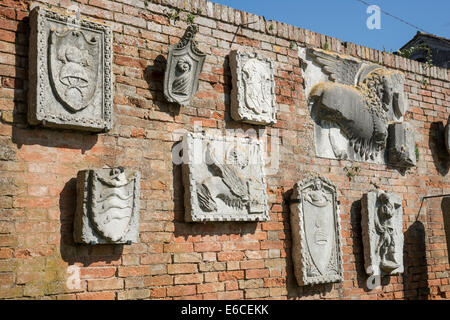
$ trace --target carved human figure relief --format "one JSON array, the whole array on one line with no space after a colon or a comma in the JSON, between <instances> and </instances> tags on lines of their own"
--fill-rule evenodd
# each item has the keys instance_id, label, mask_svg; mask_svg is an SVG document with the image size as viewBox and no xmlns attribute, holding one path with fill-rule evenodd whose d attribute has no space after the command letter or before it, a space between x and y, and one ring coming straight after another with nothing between
<instances>
[{"instance_id":1,"label":"carved human figure relief","mask_svg":"<svg viewBox=\"0 0 450 320\"><path fill-rule=\"evenodd\" d=\"M270 59L258 56L256 53L247 53L239 51L232 51L230 54L230 65L232 73L232 81L233 85L231 95L231 114L234 120L239 121L256 124L271 124L276 123L276 108L274 74L274 68L273 63Z\"/></svg>"},{"instance_id":2,"label":"carved human figure relief","mask_svg":"<svg viewBox=\"0 0 450 320\"><path fill-rule=\"evenodd\" d=\"M190 24L187 28L184 35L177 44L169 46L169 52L164 80L164 95L169 102L175 102L184 106L188 105L193 95L198 91L199 79L206 55L198 49L197 45L194 38L198 30L198 26L194 24Z\"/></svg>"},{"instance_id":3,"label":"carved human figure relief","mask_svg":"<svg viewBox=\"0 0 450 320\"><path fill-rule=\"evenodd\" d=\"M79 24L75 24L72 16L60 13L39 7L35 7L30 14L29 78L30 86L28 119L31 124L53 127L94 131L107 131L112 128L112 33L111 28L104 24L94 22L90 20L78 20Z\"/></svg>"},{"instance_id":4,"label":"carved human figure relief","mask_svg":"<svg viewBox=\"0 0 450 320\"><path fill-rule=\"evenodd\" d=\"M76 242L90 244L115 243L127 243L138 242L139 226L139 211L140 177L139 172L127 170L121 167L113 168L79 171L77 179L77 209L74 224L74 237Z\"/></svg>"},{"instance_id":5,"label":"carved human figure relief","mask_svg":"<svg viewBox=\"0 0 450 320\"><path fill-rule=\"evenodd\" d=\"M291 200L291 223L293 244L292 253L296 278L299 285L303 285L342 281L343 277L341 248L340 245L340 234L339 211L336 189L328 179L318 176L312 178L308 178L295 184Z\"/></svg>"},{"instance_id":6,"label":"carved human figure relief","mask_svg":"<svg viewBox=\"0 0 450 320\"><path fill-rule=\"evenodd\" d=\"M401 72L391 71L377 64L363 62L352 57L318 49L299 48L299 56L303 62L305 81L305 89L308 99L311 115L315 123L314 133L317 156L328 158L384 163L388 161L387 152L388 124L394 122L401 123L409 105L404 90L405 77Z\"/></svg>"},{"instance_id":7,"label":"carved human figure relief","mask_svg":"<svg viewBox=\"0 0 450 320\"><path fill-rule=\"evenodd\" d=\"M397 195L379 190L374 190L364 195L362 201L362 217L361 222L364 247L365 267L368 274L383 275L389 275L403 273L403 245L404 239L402 231L402 219L403 213L401 204L401 200Z\"/></svg>"},{"instance_id":8,"label":"carved human figure relief","mask_svg":"<svg viewBox=\"0 0 450 320\"><path fill-rule=\"evenodd\" d=\"M195 221L268 221L268 210L264 169L264 163L262 157L262 146L260 141L240 138L206 136L199 134L185 134L183 141L183 151L186 155L182 166L183 180L185 191L185 219L190 222Z\"/></svg>"}]
</instances>

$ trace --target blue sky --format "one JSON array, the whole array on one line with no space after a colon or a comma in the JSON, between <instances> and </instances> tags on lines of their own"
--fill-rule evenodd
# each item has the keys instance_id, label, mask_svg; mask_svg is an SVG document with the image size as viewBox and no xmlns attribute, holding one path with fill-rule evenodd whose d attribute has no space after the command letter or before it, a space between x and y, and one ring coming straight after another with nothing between
<instances>
[{"instance_id":1,"label":"blue sky","mask_svg":"<svg viewBox=\"0 0 450 320\"><path fill-rule=\"evenodd\" d=\"M268 20L275 20L338 38L343 41L348 41L379 50L394 51L398 49L412 38L418 30L381 12L381 29L369 30L366 25L366 21L371 14L366 13L367 6L357 0L217 0L211 1L229 6L233 8L263 16ZM430 33L450 39L450 0L362 0L370 4L378 5L381 9L414 25Z\"/></svg>"}]
</instances>

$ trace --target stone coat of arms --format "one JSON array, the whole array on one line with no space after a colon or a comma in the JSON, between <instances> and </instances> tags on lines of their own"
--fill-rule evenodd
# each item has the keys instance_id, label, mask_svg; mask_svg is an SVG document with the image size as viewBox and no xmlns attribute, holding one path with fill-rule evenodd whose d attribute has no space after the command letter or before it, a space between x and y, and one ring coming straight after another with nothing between
<instances>
[{"instance_id":1,"label":"stone coat of arms","mask_svg":"<svg viewBox=\"0 0 450 320\"><path fill-rule=\"evenodd\" d=\"M292 251L292 255L294 263L294 270L298 284L303 285L342 281L343 276L340 234L339 209L337 201L337 194L335 188L328 179L319 176L305 179L295 184L291 200L291 223L293 244Z\"/></svg>"},{"instance_id":2,"label":"stone coat of arms","mask_svg":"<svg viewBox=\"0 0 450 320\"><path fill-rule=\"evenodd\" d=\"M169 46L169 51L164 79L164 95L169 102L175 102L184 106L188 105L193 95L198 91L199 81L199 76L203 67L204 62L206 55L198 49L197 45L194 38L198 30L198 26L194 24L190 24L187 28L184 35L177 44Z\"/></svg>"},{"instance_id":3,"label":"stone coat of arms","mask_svg":"<svg viewBox=\"0 0 450 320\"><path fill-rule=\"evenodd\" d=\"M231 110L231 115L234 120L255 124L265 125L276 123L276 104L274 74L274 63L270 59L260 56L255 53L248 53L234 50L230 54L230 64L232 75Z\"/></svg>"},{"instance_id":4,"label":"stone coat of arms","mask_svg":"<svg viewBox=\"0 0 450 320\"><path fill-rule=\"evenodd\" d=\"M139 226L139 202L140 176L138 172L127 170L121 167L116 168L79 171L77 185L78 202L75 220L74 236L76 242L89 244L106 243L127 243L138 242Z\"/></svg>"},{"instance_id":5,"label":"stone coat of arms","mask_svg":"<svg viewBox=\"0 0 450 320\"><path fill-rule=\"evenodd\" d=\"M31 124L57 128L77 129L95 132L107 131L111 129L113 121L112 48L112 31L109 26L89 20L79 19L74 16L36 6L30 14L29 79L30 86L28 94L28 119Z\"/></svg>"}]
</instances>

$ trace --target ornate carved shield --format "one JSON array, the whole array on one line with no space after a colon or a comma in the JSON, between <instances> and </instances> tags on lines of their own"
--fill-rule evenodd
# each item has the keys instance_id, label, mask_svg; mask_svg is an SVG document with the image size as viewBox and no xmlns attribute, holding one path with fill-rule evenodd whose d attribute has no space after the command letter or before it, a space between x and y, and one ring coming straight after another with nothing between
<instances>
[{"instance_id":1,"label":"ornate carved shield","mask_svg":"<svg viewBox=\"0 0 450 320\"><path fill-rule=\"evenodd\" d=\"M290 206L291 212L292 244L292 255L294 263L294 271L299 285L303 285L342 281L343 277L342 258L340 240L339 208L337 198L337 192L335 186L326 178L319 176L315 176L303 180L296 183L291 198L292 202Z\"/></svg>"},{"instance_id":2,"label":"ornate carved shield","mask_svg":"<svg viewBox=\"0 0 450 320\"><path fill-rule=\"evenodd\" d=\"M113 242L119 242L128 231L132 216L135 211L135 197L137 185L137 176L132 172L128 174L119 168L115 168L110 170L92 171L91 206L89 219L99 234L106 239Z\"/></svg>"},{"instance_id":3,"label":"ornate carved shield","mask_svg":"<svg viewBox=\"0 0 450 320\"><path fill-rule=\"evenodd\" d=\"M79 111L87 107L91 101L97 88L98 67L101 63L99 55L100 49L100 39L94 36L87 37L82 31L74 30L68 30L61 33L54 31L50 31L49 58L50 82L55 95L66 108L73 112Z\"/></svg>"},{"instance_id":4,"label":"ornate carved shield","mask_svg":"<svg viewBox=\"0 0 450 320\"><path fill-rule=\"evenodd\" d=\"M206 55L198 49L194 38L199 26L192 24L188 26L183 37L177 44L169 46L169 51L165 73L164 84L164 95L169 102L176 102L182 105L187 105L193 96L198 90L198 80Z\"/></svg>"},{"instance_id":5,"label":"ornate carved shield","mask_svg":"<svg viewBox=\"0 0 450 320\"><path fill-rule=\"evenodd\" d=\"M326 274L326 269L330 259L335 239L334 230L334 225L335 227L332 203L332 195L323 191L323 190L318 191L309 189L304 195L304 203L303 201L305 232L306 240L312 260L314 264L322 275Z\"/></svg>"}]
</instances>

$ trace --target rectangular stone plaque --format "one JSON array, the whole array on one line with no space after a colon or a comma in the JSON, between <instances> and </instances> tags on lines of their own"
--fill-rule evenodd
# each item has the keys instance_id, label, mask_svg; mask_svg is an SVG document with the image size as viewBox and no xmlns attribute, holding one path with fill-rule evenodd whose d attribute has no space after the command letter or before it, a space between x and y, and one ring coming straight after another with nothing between
<instances>
[{"instance_id":1,"label":"rectangular stone plaque","mask_svg":"<svg viewBox=\"0 0 450 320\"><path fill-rule=\"evenodd\" d=\"M276 114L277 108L276 103L274 73L274 67L273 63L270 59L260 56L255 53L249 53L238 51L231 51L230 56L230 64L232 76L231 109L231 115L234 120L255 124L265 125L276 123Z\"/></svg>"},{"instance_id":2,"label":"rectangular stone plaque","mask_svg":"<svg viewBox=\"0 0 450 320\"><path fill-rule=\"evenodd\" d=\"M129 244L138 242L139 232L139 212L140 190L140 173L136 171L128 170L119 167L117 168L111 168L79 171L77 178L77 207L74 222L74 238L76 243L93 244Z\"/></svg>"},{"instance_id":3,"label":"rectangular stone plaque","mask_svg":"<svg viewBox=\"0 0 450 320\"><path fill-rule=\"evenodd\" d=\"M362 197L362 212L361 221L364 250L365 270L370 275L389 275L403 273L403 249L404 237L402 231L403 224L402 221L403 214L401 198L394 194L380 190L377 190L369 192Z\"/></svg>"},{"instance_id":4,"label":"rectangular stone plaque","mask_svg":"<svg viewBox=\"0 0 450 320\"><path fill-rule=\"evenodd\" d=\"M414 129L407 121L402 123L398 123L390 124L389 127L388 150L389 162L391 164L398 167L411 167L416 165L415 140Z\"/></svg>"},{"instance_id":5,"label":"rectangular stone plaque","mask_svg":"<svg viewBox=\"0 0 450 320\"><path fill-rule=\"evenodd\" d=\"M185 220L189 222L206 221L269 221L269 210L267 202L266 183L264 169L263 150L262 141L244 138L207 136L197 133L189 133L184 136L182 144L183 150L183 158L182 171L185 194Z\"/></svg>"},{"instance_id":6,"label":"rectangular stone plaque","mask_svg":"<svg viewBox=\"0 0 450 320\"><path fill-rule=\"evenodd\" d=\"M109 131L112 126L113 95L112 78L112 32L109 26L89 20L77 20L75 16L65 14L45 9L41 7L35 7L30 14L29 72L28 120L31 124L51 127L95 131Z\"/></svg>"},{"instance_id":7,"label":"rectangular stone plaque","mask_svg":"<svg viewBox=\"0 0 450 320\"><path fill-rule=\"evenodd\" d=\"M299 286L323 283L340 282L343 280L343 272L340 233L340 222L336 188L328 179L318 176L317 177L307 178L295 184L291 200L290 210L292 237L292 254L294 265L294 272Z\"/></svg>"}]
</instances>

